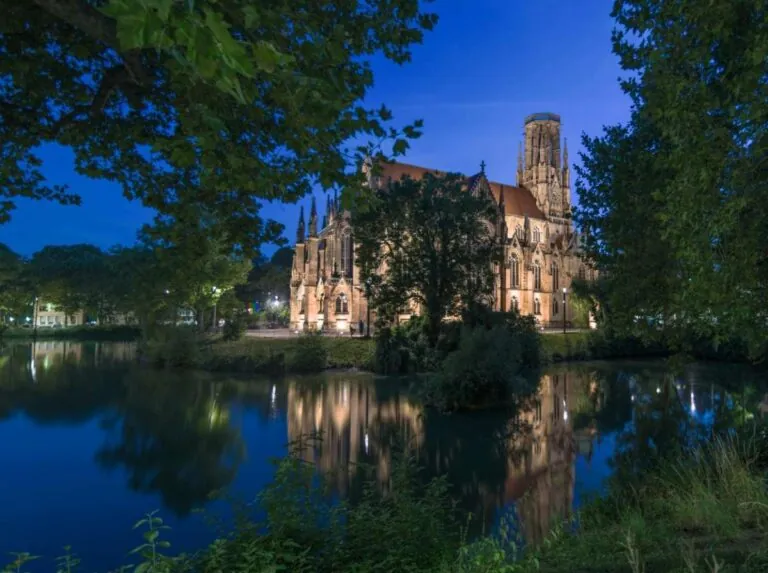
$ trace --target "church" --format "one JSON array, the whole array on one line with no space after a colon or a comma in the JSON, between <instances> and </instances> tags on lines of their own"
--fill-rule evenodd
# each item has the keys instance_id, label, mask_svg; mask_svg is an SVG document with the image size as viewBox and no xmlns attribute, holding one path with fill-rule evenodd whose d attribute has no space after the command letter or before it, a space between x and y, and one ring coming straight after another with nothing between
<instances>
[{"instance_id":1,"label":"church","mask_svg":"<svg viewBox=\"0 0 768 573\"><path fill-rule=\"evenodd\" d=\"M587 266L581 255L579 238L571 221L571 176L566 142L561 146L561 121L558 115L550 113L536 113L525 118L524 139L518 150L516 186L487 180L483 164L479 173L466 178L468 192L490 191L503 217L503 257L496 269L495 309L506 311L514 309L525 315L534 315L541 327L561 327L572 322L573 314L567 299L572 278L593 279L595 271ZM328 201L327 210L319 226L317 207L313 198L307 226L301 209L291 277L290 321L292 330L349 333L368 320L369 314L359 269L355 263L354 224L348 211L342 210L337 197ZM436 170L397 162L390 162L380 166L375 176L370 169L364 168L370 186L379 188L407 176L416 179ZM407 319L410 313L396 318Z\"/></svg>"}]
</instances>

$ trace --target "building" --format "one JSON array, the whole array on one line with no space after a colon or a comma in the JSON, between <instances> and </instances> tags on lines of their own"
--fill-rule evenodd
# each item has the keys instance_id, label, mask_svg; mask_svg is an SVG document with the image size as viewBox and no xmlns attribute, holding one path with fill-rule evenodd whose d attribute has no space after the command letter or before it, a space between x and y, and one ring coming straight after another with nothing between
<instances>
[{"instance_id":1,"label":"building","mask_svg":"<svg viewBox=\"0 0 768 573\"><path fill-rule=\"evenodd\" d=\"M573 318L569 304L563 305L564 289L569 289L573 278L594 278L594 272L581 260L579 239L571 220L571 177L566 143L561 147L561 122L558 114L538 113L526 117L524 137L518 152L516 186L487 180L483 163L479 173L466 178L468 192L489 191L503 214L504 256L496 271L495 309L507 311L516 309L523 314L536 316L541 325L559 327ZM327 212L320 227L314 198L306 231L303 209L300 215L291 279L291 328L298 330L326 330L346 332L367 320L367 306L359 270L354 260L353 222L348 212L341 209L337 198L328 202ZM439 173L427 168L393 162L382 165L375 173L366 168L369 186L380 187L407 176L418 179L428 172Z\"/></svg>"},{"instance_id":2,"label":"building","mask_svg":"<svg viewBox=\"0 0 768 573\"><path fill-rule=\"evenodd\" d=\"M36 323L38 327L48 327L57 328L82 325L85 323L85 314L82 310L68 316L61 308L53 304L42 300L37 300Z\"/></svg>"}]
</instances>

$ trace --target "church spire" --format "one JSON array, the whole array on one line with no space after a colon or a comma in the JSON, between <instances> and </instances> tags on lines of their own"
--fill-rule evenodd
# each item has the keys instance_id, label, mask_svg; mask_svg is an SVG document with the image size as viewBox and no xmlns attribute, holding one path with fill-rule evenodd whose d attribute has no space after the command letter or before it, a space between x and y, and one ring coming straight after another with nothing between
<instances>
[{"instance_id":1,"label":"church spire","mask_svg":"<svg viewBox=\"0 0 768 573\"><path fill-rule=\"evenodd\" d=\"M301 244L304 242L305 234L305 228L304 209L302 205L300 208L300 212L297 230L297 238L296 240L297 244Z\"/></svg>"},{"instance_id":2,"label":"church spire","mask_svg":"<svg viewBox=\"0 0 768 573\"><path fill-rule=\"evenodd\" d=\"M567 138L564 138L564 142L563 161L563 166L566 170L568 167L568 155Z\"/></svg>"},{"instance_id":3,"label":"church spire","mask_svg":"<svg viewBox=\"0 0 768 573\"><path fill-rule=\"evenodd\" d=\"M310 214L309 219L309 237L313 238L317 236L317 215L316 200L314 196L312 198Z\"/></svg>"},{"instance_id":4,"label":"church spire","mask_svg":"<svg viewBox=\"0 0 768 573\"><path fill-rule=\"evenodd\" d=\"M524 177L523 156L523 146L521 141L518 146L517 169L517 186L522 186Z\"/></svg>"}]
</instances>

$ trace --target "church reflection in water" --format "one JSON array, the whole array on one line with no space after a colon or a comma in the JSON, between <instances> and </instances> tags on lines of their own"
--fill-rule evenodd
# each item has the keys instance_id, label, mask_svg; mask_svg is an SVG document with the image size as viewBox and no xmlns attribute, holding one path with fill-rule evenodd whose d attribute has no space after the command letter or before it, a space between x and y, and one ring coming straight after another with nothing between
<instances>
[{"instance_id":1,"label":"church reflection in water","mask_svg":"<svg viewBox=\"0 0 768 573\"><path fill-rule=\"evenodd\" d=\"M329 380L321 387L309 388L304 384L287 383L287 414L289 441L296 441L314 433L320 433L323 439L313 447L306 447L301 455L332 481L338 493L347 494L355 485L358 464L364 462L374 466L376 479L382 489L388 488L393 455L398 444L406 444L418 454L429 475L448 474L449 481L464 502L463 508L482 516L488 526L500 510L514 504L525 538L530 542L539 542L558 520L567 518L572 510L575 481L575 463L578 455L589 456L598 433L592 424L574 431L573 416L587 405L590 410L599 405L600 398L597 383L589 381L589 375L563 372L542 376L538 393L526 408L518 412L483 412L467 415L443 416L431 411L424 411L410 400L405 392L387 392L386 386L352 381L348 379Z\"/></svg>"}]
</instances>

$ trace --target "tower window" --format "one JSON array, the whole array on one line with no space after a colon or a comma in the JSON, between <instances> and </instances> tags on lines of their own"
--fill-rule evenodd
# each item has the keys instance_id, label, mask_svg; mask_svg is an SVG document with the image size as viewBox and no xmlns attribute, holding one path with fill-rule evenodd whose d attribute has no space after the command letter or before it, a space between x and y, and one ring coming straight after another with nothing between
<instances>
[{"instance_id":1,"label":"tower window","mask_svg":"<svg viewBox=\"0 0 768 573\"><path fill-rule=\"evenodd\" d=\"M520 241L524 240L524 232L523 228L519 225L517 225L516 228L515 233L517 237Z\"/></svg>"},{"instance_id":2,"label":"tower window","mask_svg":"<svg viewBox=\"0 0 768 573\"><path fill-rule=\"evenodd\" d=\"M552 286L553 292L559 291L559 269L556 263L553 262L551 267L552 279Z\"/></svg>"},{"instance_id":3,"label":"tower window","mask_svg":"<svg viewBox=\"0 0 768 573\"><path fill-rule=\"evenodd\" d=\"M353 249L351 233L347 231L343 235L341 241L341 271L345 277L350 277L353 275Z\"/></svg>"},{"instance_id":4,"label":"tower window","mask_svg":"<svg viewBox=\"0 0 768 573\"><path fill-rule=\"evenodd\" d=\"M519 262L517 257L514 254L510 259L510 285L513 287L519 287Z\"/></svg>"}]
</instances>

